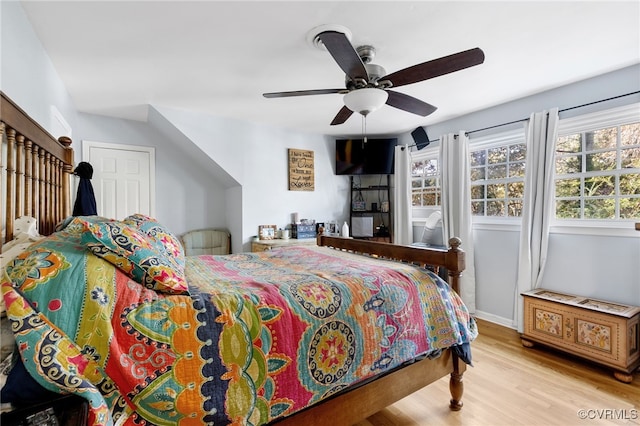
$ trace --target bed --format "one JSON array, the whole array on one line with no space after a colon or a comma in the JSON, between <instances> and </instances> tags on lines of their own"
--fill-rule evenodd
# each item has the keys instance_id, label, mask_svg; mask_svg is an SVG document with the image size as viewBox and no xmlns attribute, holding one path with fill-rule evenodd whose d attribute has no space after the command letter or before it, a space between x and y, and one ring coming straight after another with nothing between
<instances>
[{"instance_id":1,"label":"bed","mask_svg":"<svg viewBox=\"0 0 640 426\"><path fill-rule=\"evenodd\" d=\"M90 401L89 424L212 424L351 425L438 379L449 375L452 411L462 408L462 377L470 358L470 344L477 334L476 324L455 291L465 263L459 239L451 239L449 250L436 250L324 236L318 237L318 247L291 247L260 253L240 253L223 256L184 256L179 240L153 218L135 214L121 220L95 217L69 217L69 180L73 155L68 138L54 148L52 172L36 167L36 184L26 185L28 165L20 175L15 158L29 165L26 154L6 155L6 151L27 151L26 145L42 147L53 139L3 95L2 121L3 143L15 137L25 141L3 148L3 193L8 203L3 219L4 242L12 241L14 217L38 216L40 234L47 235L14 258L3 271L2 290L23 367L31 379L47 392L74 393ZM447 268L450 286L438 277L433 268ZM20 120L5 115L5 104L10 103ZM54 176L41 192L40 177Z\"/></svg>"}]
</instances>

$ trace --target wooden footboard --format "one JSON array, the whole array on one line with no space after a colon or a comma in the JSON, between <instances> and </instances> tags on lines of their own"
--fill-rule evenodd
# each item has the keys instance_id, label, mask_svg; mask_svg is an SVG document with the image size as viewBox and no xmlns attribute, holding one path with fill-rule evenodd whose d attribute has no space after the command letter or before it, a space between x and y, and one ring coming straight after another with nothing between
<instances>
[{"instance_id":1,"label":"wooden footboard","mask_svg":"<svg viewBox=\"0 0 640 426\"><path fill-rule=\"evenodd\" d=\"M456 292L460 292L459 284L460 276L465 267L465 252L460 248L461 240L456 237L449 239L449 250L437 249L429 249L421 247L398 245L389 243L321 235L317 238L319 246L326 246L348 251L359 253L416 264L423 266L427 265L446 268L449 276L448 282Z\"/></svg>"},{"instance_id":2,"label":"wooden footboard","mask_svg":"<svg viewBox=\"0 0 640 426\"><path fill-rule=\"evenodd\" d=\"M22 216L31 216L38 219L38 229L40 234L47 235L53 232L56 224L70 214L70 181L69 177L73 170L73 151L70 146L72 140L63 136L58 141L45 130L4 94L0 91L0 135L2 142L0 153L0 192L3 208L0 214L0 227L3 232L2 244L13 239L15 219Z\"/></svg>"},{"instance_id":3,"label":"wooden footboard","mask_svg":"<svg viewBox=\"0 0 640 426\"><path fill-rule=\"evenodd\" d=\"M462 380L466 365L450 350L445 350L441 356L435 359L424 359L402 367L355 389L339 394L314 406L276 422L277 426L323 426L329 423L333 426L349 426L368 417L399 400L424 387L448 375L451 395L449 406L452 411L460 410L462 406L463 384ZM450 246L449 250L440 250L336 237L318 236L318 245L412 263L447 268L452 288L458 292L460 275L465 267L464 253L460 248L461 240L453 237L449 242Z\"/></svg>"},{"instance_id":4,"label":"wooden footboard","mask_svg":"<svg viewBox=\"0 0 640 426\"><path fill-rule=\"evenodd\" d=\"M438 359L425 359L406 366L355 389L338 395L321 403L274 423L280 426L325 426L329 424L333 426L350 426L368 417L399 400L432 383L450 374L450 389L452 397L450 401L450 408L457 411L463 406L461 401L463 390L462 376L467 367L450 350L446 350Z\"/></svg>"}]
</instances>

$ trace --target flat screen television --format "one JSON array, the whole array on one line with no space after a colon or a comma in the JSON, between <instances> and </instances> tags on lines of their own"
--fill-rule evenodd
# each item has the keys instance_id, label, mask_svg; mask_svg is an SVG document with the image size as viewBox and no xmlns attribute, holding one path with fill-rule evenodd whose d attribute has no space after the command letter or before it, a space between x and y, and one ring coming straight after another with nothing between
<instances>
[{"instance_id":1,"label":"flat screen television","mask_svg":"<svg viewBox=\"0 0 640 426\"><path fill-rule=\"evenodd\" d=\"M368 138L366 143L361 139L336 139L336 175L342 175L394 174L394 150L397 143L397 138Z\"/></svg>"}]
</instances>

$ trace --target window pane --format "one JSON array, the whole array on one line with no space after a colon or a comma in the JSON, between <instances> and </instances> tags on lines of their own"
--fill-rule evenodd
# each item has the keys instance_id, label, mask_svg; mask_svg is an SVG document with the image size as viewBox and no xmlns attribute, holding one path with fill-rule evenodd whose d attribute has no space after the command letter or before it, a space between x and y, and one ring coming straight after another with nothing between
<instances>
[{"instance_id":1,"label":"window pane","mask_svg":"<svg viewBox=\"0 0 640 426\"><path fill-rule=\"evenodd\" d=\"M575 173L579 173L582 171L581 162L581 156L567 156L563 157L556 158L556 173L560 175L567 174Z\"/></svg>"},{"instance_id":2,"label":"window pane","mask_svg":"<svg viewBox=\"0 0 640 426\"><path fill-rule=\"evenodd\" d=\"M588 132L585 134L586 138L586 151L604 149L609 149L616 148L617 130L616 126L611 128L602 129L592 132Z\"/></svg>"},{"instance_id":3,"label":"window pane","mask_svg":"<svg viewBox=\"0 0 640 426\"><path fill-rule=\"evenodd\" d=\"M472 184L471 191L473 216L517 217L521 215L524 182L526 155L526 146L523 135L516 138L509 136L507 144L502 138L498 139L486 148L471 152L471 163L477 165L471 168L471 178Z\"/></svg>"},{"instance_id":4,"label":"window pane","mask_svg":"<svg viewBox=\"0 0 640 426\"><path fill-rule=\"evenodd\" d=\"M522 200L510 200L508 204L509 205L508 212L508 216L511 217L521 217L522 215Z\"/></svg>"},{"instance_id":5,"label":"window pane","mask_svg":"<svg viewBox=\"0 0 640 426\"><path fill-rule=\"evenodd\" d=\"M514 163L510 164L509 169L509 177L524 177L525 173L525 163L523 162L516 162L518 163Z\"/></svg>"},{"instance_id":6,"label":"window pane","mask_svg":"<svg viewBox=\"0 0 640 426\"><path fill-rule=\"evenodd\" d=\"M471 186L471 199L478 200L480 200L485 198L485 186L483 185L475 185Z\"/></svg>"},{"instance_id":7,"label":"window pane","mask_svg":"<svg viewBox=\"0 0 640 426\"><path fill-rule=\"evenodd\" d=\"M524 144L518 144L516 145L511 145L509 148L509 161L512 162L518 161L522 161L525 159L526 155L526 145Z\"/></svg>"},{"instance_id":8,"label":"window pane","mask_svg":"<svg viewBox=\"0 0 640 426\"><path fill-rule=\"evenodd\" d=\"M620 127L620 131L621 145L624 146L636 145L640 145L640 123L635 123L633 124L625 125Z\"/></svg>"},{"instance_id":9,"label":"window pane","mask_svg":"<svg viewBox=\"0 0 640 426\"><path fill-rule=\"evenodd\" d=\"M514 182L508 184L508 197L511 198L520 198L520 199L524 198L524 182Z\"/></svg>"},{"instance_id":10,"label":"window pane","mask_svg":"<svg viewBox=\"0 0 640 426\"><path fill-rule=\"evenodd\" d=\"M619 183L620 190L620 194L625 195L629 195L640 194L640 174L634 173L624 174L620 176L620 185ZM640 200L637 201L640 203Z\"/></svg>"},{"instance_id":11,"label":"window pane","mask_svg":"<svg viewBox=\"0 0 640 426\"><path fill-rule=\"evenodd\" d=\"M555 184L556 190L556 197L579 197L581 193L581 179L558 179Z\"/></svg>"},{"instance_id":12,"label":"window pane","mask_svg":"<svg viewBox=\"0 0 640 426\"><path fill-rule=\"evenodd\" d=\"M487 169L488 179L502 179L506 178L507 166L503 164L503 165L488 166Z\"/></svg>"},{"instance_id":13,"label":"window pane","mask_svg":"<svg viewBox=\"0 0 640 426\"><path fill-rule=\"evenodd\" d=\"M486 163L486 151L484 150L478 150L476 151L472 151L470 155L471 155L471 157L470 162L471 166L476 166L485 165Z\"/></svg>"},{"instance_id":14,"label":"window pane","mask_svg":"<svg viewBox=\"0 0 640 426\"><path fill-rule=\"evenodd\" d=\"M621 150L621 168L640 168L640 148L630 148Z\"/></svg>"},{"instance_id":15,"label":"window pane","mask_svg":"<svg viewBox=\"0 0 640 426\"><path fill-rule=\"evenodd\" d=\"M483 167L474 167L476 168L471 168L470 173L472 183L473 181L484 180L485 178L485 168Z\"/></svg>"},{"instance_id":16,"label":"window pane","mask_svg":"<svg viewBox=\"0 0 640 426\"><path fill-rule=\"evenodd\" d=\"M433 176L438 174L438 163L436 159L431 159L426 162L424 170L425 175Z\"/></svg>"},{"instance_id":17,"label":"window pane","mask_svg":"<svg viewBox=\"0 0 640 426\"><path fill-rule=\"evenodd\" d=\"M418 207L422 205L421 202L421 192L412 192L412 206L418 206Z\"/></svg>"},{"instance_id":18,"label":"window pane","mask_svg":"<svg viewBox=\"0 0 640 426\"><path fill-rule=\"evenodd\" d=\"M424 187L427 188L434 189L438 187L438 182L437 178L426 178L428 179L424 179Z\"/></svg>"},{"instance_id":19,"label":"window pane","mask_svg":"<svg viewBox=\"0 0 640 426\"><path fill-rule=\"evenodd\" d=\"M617 168L616 163L616 151L607 151L602 153L590 154L586 155L586 171L591 171L614 170Z\"/></svg>"},{"instance_id":20,"label":"window pane","mask_svg":"<svg viewBox=\"0 0 640 426\"><path fill-rule=\"evenodd\" d=\"M579 219L581 209L579 200L556 200L556 217L562 219Z\"/></svg>"},{"instance_id":21,"label":"window pane","mask_svg":"<svg viewBox=\"0 0 640 426\"><path fill-rule=\"evenodd\" d=\"M586 219L611 219L615 218L615 200L611 198L612 199L589 199L585 200L584 209L584 214Z\"/></svg>"},{"instance_id":22,"label":"window pane","mask_svg":"<svg viewBox=\"0 0 640 426\"><path fill-rule=\"evenodd\" d=\"M470 204L472 204L472 215L475 215L484 216L484 201L474 201Z\"/></svg>"},{"instance_id":23,"label":"window pane","mask_svg":"<svg viewBox=\"0 0 640 426\"><path fill-rule=\"evenodd\" d=\"M424 161L416 161L412 162L412 176L422 176L424 173Z\"/></svg>"},{"instance_id":24,"label":"window pane","mask_svg":"<svg viewBox=\"0 0 640 426\"><path fill-rule=\"evenodd\" d=\"M505 184L490 184L492 185L487 185L487 198L505 198L506 192Z\"/></svg>"},{"instance_id":25,"label":"window pane","mask_svg":"<svg viewBox=\"0 0 640 426\"><path fill-rule=\"evenodd\" d=\"M428 193L424 192L422 200L423 200L423 206L433 206L437 205L437 200L436 193L430 192L432 193Z\"/></svg>"},{"instance_id":26,"label":"window pane","mask_svg":"<svg viewBox=\"0 0 640 426\"><path fill-rule=\"evenodd\" d=\"M495 148L488 149L488 163L490 164L503 163L507 161L507 147L499 147Z\"/></svg>"},{"instance_id":27,"label":"window pane","mask_svg":"<svg viewBox=\"0 0 640 426\"><path fill-rule=\"evenodd\" d=\"M504 211L504 201L487 201L487 216L505 216Z\"/></svg>"},{"instance_id":28,"label":"window pane","mask_svg":"<svg viewBox=\"0 0 640 426\"><path fill-rule=\"evenodd\" d=\"M581 143L582 139L581 133L557 138L556 151L558 153L576 153L581 151L582 147Z\"/></svg>"},{"instance_id":29,"label":"window pane","mask_svg":"<svg viewBox=\"0 0 640 426\"><path fill-rule=\"evenodd\" d=\"M423 179L413 179L411 183L413 189L420 188L422 188Z\"/></svg>"},{"instance_id":30,"label":"window pane","mask_svg":"<svg viewBox=\"0 0 640 426\"><path fill-rule=\"evenodd\" d=\"M624 219L640 219L640 198L620 198L620 217Z\"/></svg>"},{"instance_id":31,"label":"window pane","mask_svg":"<svg viewBox=\"0 0 640 426\"><path fill-rule=\"evenodd\" d=\"M615 190L615 178L612 174L608 176L596 176L585 178L584 189L584 196L587 197L610 195L614 194Z\"/></svg>"}]
</instances>

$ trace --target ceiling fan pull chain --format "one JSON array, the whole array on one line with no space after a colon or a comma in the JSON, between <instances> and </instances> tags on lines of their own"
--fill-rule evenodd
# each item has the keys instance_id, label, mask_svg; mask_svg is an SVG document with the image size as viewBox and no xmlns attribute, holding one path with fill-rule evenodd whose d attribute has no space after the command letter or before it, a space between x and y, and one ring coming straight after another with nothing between
<instances>
[{"instance_id":1,"label":"ceiling fan pull chain","mask_svg":"<svg viewBox=\"0 0 640 426\"><path fill-rule=\"evenodd\" d=\"M362 128L363 140L363 144L362 148L364 148L364 144L367 142L366 125L366 118L367 116L363 114L362 117Z\"/></svg>"}]
</instances>

